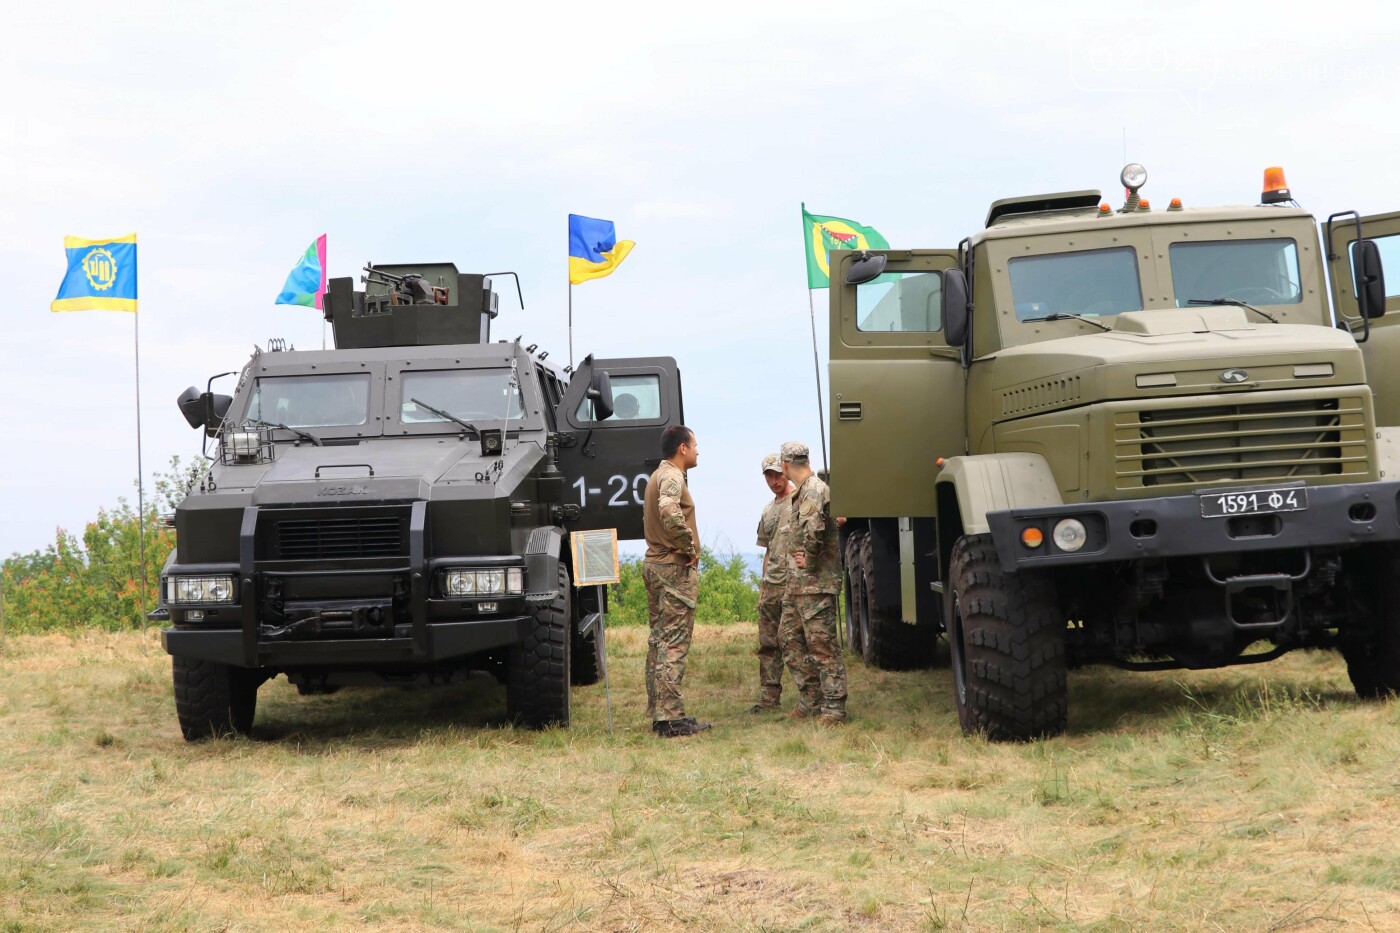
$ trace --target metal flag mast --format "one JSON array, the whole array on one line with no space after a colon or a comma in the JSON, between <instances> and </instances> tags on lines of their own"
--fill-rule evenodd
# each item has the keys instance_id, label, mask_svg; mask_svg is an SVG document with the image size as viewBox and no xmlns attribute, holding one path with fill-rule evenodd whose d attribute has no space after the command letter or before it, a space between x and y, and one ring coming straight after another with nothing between
<instances>
[{"instance_id":1,"label":"metal flag mast","mask_svg":"<svg viewBox=\"0 0 1400 933\"><path fill-rule=\"evenodd\" d=\"M142 457L141 401L139 359L139 311L133 314L135 355L136 432L138 475L138 527L139 555L142 585L141 590L141 609L143 617L147 611L148 579L147 570L145 536L146 518L144 500L144 477Z\"/></svg>"}]
</instances>

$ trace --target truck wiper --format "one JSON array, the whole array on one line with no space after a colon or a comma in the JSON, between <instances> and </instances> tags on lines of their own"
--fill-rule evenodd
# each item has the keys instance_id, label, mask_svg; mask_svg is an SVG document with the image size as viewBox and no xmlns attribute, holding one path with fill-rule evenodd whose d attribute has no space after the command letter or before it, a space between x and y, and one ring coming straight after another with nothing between
<instances>
[{"instance_id":1,"label":"truck wiper","mask_svg":"<svg viewBox=\"0 0 1400 933\"><path fill-rule=\"evenodd\" d=\"M478 428L472 424L455 416L448 412L430 405L417 398L410 398L411 401L432 413L448 420L455 422L470 432L478 436L480 433Z\"/></svg>"},{"instance_id":2,"label":"truck wiper","mask_svg":"<svg viewBox=\"0 0 1400 933\"><path fill-rule=\"evenodd\" d=\"M315 446L320 447L324 445L320 439L312 433L295 428L283 423L278 423L270 422L260 419L249 419L248 423L285 430L291 432L299 437L310 441Z\"/></svg>"},{"instance_id":3,"label":"truck wiper","mask_svg":"<svg viewBox=\"0 0 1400 933\"><path fill-rule=\"evenodd\" d=\"M1190 305L1223 305L1243 308L1259 314L1273 323L1279 323L1278 319L1267 312L1239 300L1226 298L1202 299L1191 298L1186 302Z\"/></svg>"},{"instance_id":4,"label":"truck wiper","mask_svg":"<svg viewBox=\"0 0 1400 933\"><path fill-rule=\"evenodd\" d=\"M1056 312L1045 316L1036 318L1026 318L1024 322L1056 321L1060 320L1073 319L1082 321L1093 325L1105 331L1112 331L1112 328L1100 322L1076 313L1064 312Z\"/></svg>"}]
</instances>

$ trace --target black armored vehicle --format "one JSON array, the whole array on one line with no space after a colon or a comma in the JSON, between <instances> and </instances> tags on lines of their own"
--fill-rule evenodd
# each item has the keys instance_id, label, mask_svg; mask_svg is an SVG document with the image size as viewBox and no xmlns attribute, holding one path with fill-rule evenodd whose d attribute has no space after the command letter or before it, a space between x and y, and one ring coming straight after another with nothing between
<instances>
[{"instance_id":1,"label":"black armored vehicle","mask_svg":"<svg viewBox=\"0 0 1400 933\"><path fill-rule=\"evenodd\" d=\"M658 459L661 430L683 420L680 377L673 358L593 359L570 372L517 340L490 340L498 302L490 279L442 263L369 267L360 292L351 278L331 279L324 301L337 349L256 351L240 374L232 396L190 388L179 397L182 414L216 444L208 474L176 509L177 546L162 571L163 645L172 657L177 713L186 740L251 731L259 685L282 673L304 694L329 692L342 685L446 683L483 669L505 684L508 717L526 727L569 724L571 685L596 683L602 664L603 587L575 588L571 533L615 528L619 539L642 538L643 488Z\"/></svg>"}]
</instances>

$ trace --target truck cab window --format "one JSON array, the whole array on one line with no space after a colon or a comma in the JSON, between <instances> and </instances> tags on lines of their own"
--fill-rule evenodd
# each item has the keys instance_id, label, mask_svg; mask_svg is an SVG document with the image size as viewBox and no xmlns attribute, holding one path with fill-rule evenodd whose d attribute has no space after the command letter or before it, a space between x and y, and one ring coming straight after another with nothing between
<instances>
[{"instance_id":1,"label":"truck cab window","mask_svg":"<svg viewBox=\"0 0 1400 933\"><path fill-rule=\"evenodd\" d=\"M400 419L404 424L442 422L442 418L415 403L415 399L464 419L490 420L518 419L525 415L519 387L510 385L511 373L506 368L403 372Z\"/></svg>"},{"instance_id":2,"label":"truck cab window","mask_svg":"<svg viewBox=\"0 0 1400 933\"><path fill-rule=\"evenodd\" d=\"M1122 312L1142 310L1143 306L1136 253L1132 247L1114 248L1017 257L1009 260L1008 269L1017 321L1034 320L1061 313L1095 316L1115 315Z\"/></svg>"},{"instance_id":3,"label":"truck cab window","mask_svg":"<svg viewBox=\"0 0 1400 933\"><path fill-rule=\"evenodd\" d=\"M1295 304L1301 302L1297 248L1294 240L1286 238L1184 242L1173 243L1168 247L1176 307L1189 307L1192 300L1229 299L1255 304Z\"/></svg>"},{"instance_id":4,"label":"truck cab window","mask_svg":"<svg viewBox=\"0 0 1400 933\"><path fill-rule=\"evenodd\" d=\"M610 423L625 421L653 421L662 418L660 376L653 374L612 375L611 382L615 412L606 420ZM574 417L580 421L592 420L591 402L586 399L580 405Z\"/></svg>"},{"instance_id":5,"label":"truck cab window","mask_svg":"<svg viewBox=\"0 0 1400 933\"><path fill-rule=\"evenodd\" d=\"M246 418L300 427L353 426L366 424L368 417L368 400L371 376L365 373L303 375L259 378L248 407Z\"/></svg>"},{"instance_id":6,"label":"truck cab window","mask_svg":"<svg viewBox=\"0 0 1400 933\"><path fill-rule=\"evenodd\" d=\"M937 273L892 272L882 275L873 281L860 286L857 291L857 329L864 332L934 332L941 328L941 276Z\"/></svg>"}]
</instances>

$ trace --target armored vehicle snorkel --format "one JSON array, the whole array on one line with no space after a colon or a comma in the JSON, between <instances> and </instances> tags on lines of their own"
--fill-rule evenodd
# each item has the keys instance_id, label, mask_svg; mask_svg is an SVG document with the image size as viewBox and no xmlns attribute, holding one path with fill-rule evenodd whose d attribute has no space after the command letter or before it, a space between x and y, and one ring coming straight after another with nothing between
<instances>
[{"instance_id":1,"label":"armored vehicle snorkel","mask_svg":"<svg viewBox=\"0 0 1400 933\"><path fill-rule=\"evenodd\" d=\"M1140 193L1147 172L1132 164L1122 174L1127 201L1116 209L1088 190L996 201L982 228L953 249L833 253L830 328L833 509L846 517L851 642L874 664L904 666L929 659L937 633L947 631L957 707L964 730L1017 740L1061 733L1068 723L1067 667L1103 662L1131 670L1197 669L1263 662L1300 647L1339 649L1360 697L1400 692L1400 603L1387 593L1400 572L1400 313L1400 289L1386 287L1382 264L1400 264L1400 215L1333 214L1320 225L1294 201L1279 169L1268 169L1260 205L1194 209L1175 199L1154 208Z\"/></svg>"},{"instance_id":2,"label":"armored vehicle snorkel","mask_svg":"<svg viewBox=\"0 0 1400 933\"><path fill-rule=\"evenodd\" d=\"M666 426L683 421L680 378L673 358L585 359L575 371L557 366L534 344L490 339L499 304L490 276L460 273L449 263L367 267L362 292L350 278L331 279L324 302L336 349L256 351L238 375L232 396L190 388L178 399L182 414L215 445L209 472L176 509L177 547L162 572L163 645L172 656L176 705L182 732L190 740L251 730L259 685L282 673L304 693L329 692L343 685L449 683L476 669L490 672L506 686L506 715L523 726L569 725L571 684L596 683L605 660L602 626L606 600L602 586L576 589L572 536L581 531L615 529L618 539L642 538L642 492L659 456L659 436Z\"/></svg>"}]
</instances>

